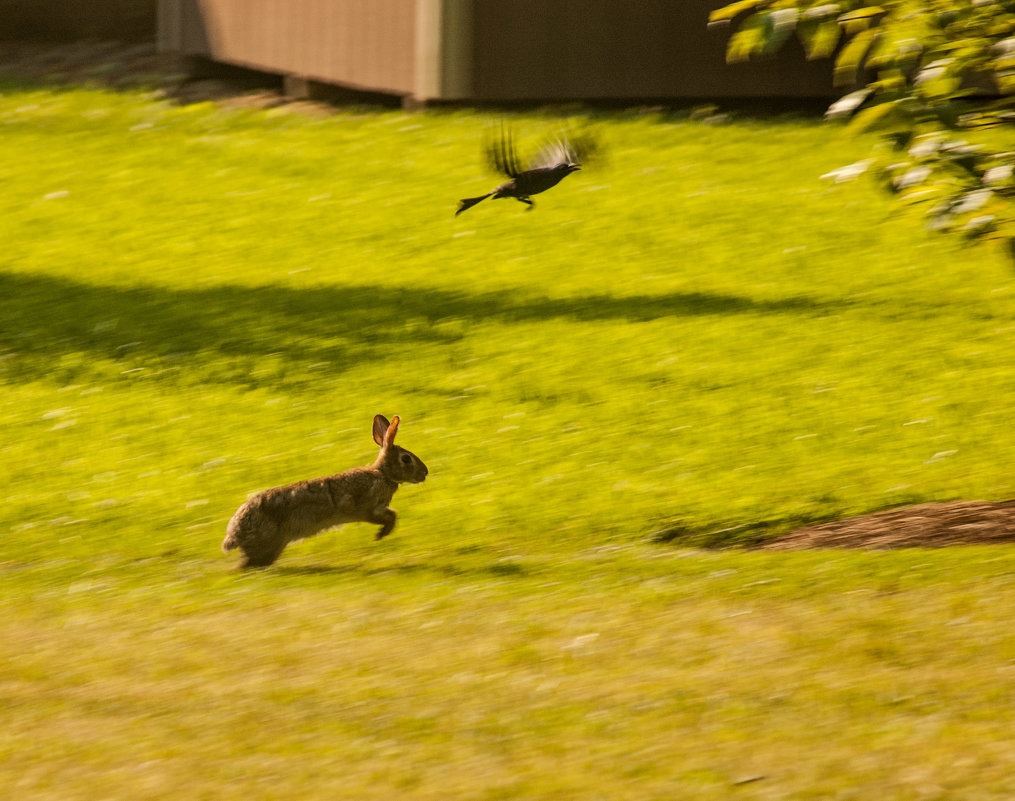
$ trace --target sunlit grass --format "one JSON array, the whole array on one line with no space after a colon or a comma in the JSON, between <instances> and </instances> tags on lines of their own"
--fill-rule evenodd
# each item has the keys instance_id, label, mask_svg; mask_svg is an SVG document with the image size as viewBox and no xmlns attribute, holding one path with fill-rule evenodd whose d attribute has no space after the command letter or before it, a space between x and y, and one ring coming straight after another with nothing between
<instances>
[{"instance_id":1,"label":"sunlit grass","mask_svg":"<svg viewBox=\"0 0 1015 801\"><path fill-rule=\"evenodd\" d=\"M691 550L689 543L724 542L907 501L1012 497L1012 273L997 253L931 238L866 185L828 185L817 177L869 150L808 119L708 123L652 112L579 115L600 128L610 159L538 197L534 212L513 201L488 201L455 219L456 200L493 187L478 152L489 114L346 111L326 117L171 106L141 95L7 88L0 98L0 467L2 551L0 783L24 798L730 798L1011 798L1014 559L1004 548L881 554L769 554ZM226 520L250 491L371 461L373 413L403 416L402 442L429 463L432 479L398 492L399 528L381 544L359 525L290 547L274 569L238 576L218 550ZM555 114L513 114L523 149L557 126ZM686 531L684 541L654 543L657 531Z\"/></svg>"}]
</instances>

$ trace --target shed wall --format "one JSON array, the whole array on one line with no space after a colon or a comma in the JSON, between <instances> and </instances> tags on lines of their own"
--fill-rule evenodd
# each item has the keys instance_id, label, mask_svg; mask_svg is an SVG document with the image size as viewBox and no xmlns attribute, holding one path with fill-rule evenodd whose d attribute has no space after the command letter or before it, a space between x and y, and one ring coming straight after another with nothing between
<instances>
[{"instance_id":1,"label":"shed wall","mask_svg":"<svg viewBox=\"0 0 1015 801\"><path fill-rule=\"evenodd\" d=\"M795 40L774 57L745 64L727 64L724 55L731 28L707 29L709 11L728 4L723 0L579 0L512 0L508 3L474 0L472 24L473 49L472 98L483 100L574 98L624 99L633 98L829 97L833 95L831 60L808 62Z\"/></svg>"},{"instance_id":2,"label":"shed wall","mask_svg":"<svg viewBox=\"0 0 1015 801\"><path fill-rule=\"evenodd\" d=\"M163 0L160 17L161 47L226 63L376 91L406 94L414 92L416 23L415 0Z\"/></svg>"},{"instance_id":3,"label":"shed wall","mask_svg":"<svg viewBox=\"0 0 1015 801\"><path fill-rule=\"evenodd\" d=\"M125 41L149 41L155 36L157 0L42 0L0 0L0 40L71 41L94 39Z\"/></svg>"},{"instance_id":4,"label":"shed wall","mask_svg":"<svg viewBox=\"0 0 1015 801\"><path fill-rule=\"evenodd\" d=\"M164 48L228 63L362 89L394 93L423 100L500 101L605 99L628 100L674 98L827 98L833 96L831 60L807 62L795 41L773 58L728 66L724 54L730 29L708 30L708 12L726 4L726 0L409 0L160 0L160 40Z\"/></svg>"}]
</instances>

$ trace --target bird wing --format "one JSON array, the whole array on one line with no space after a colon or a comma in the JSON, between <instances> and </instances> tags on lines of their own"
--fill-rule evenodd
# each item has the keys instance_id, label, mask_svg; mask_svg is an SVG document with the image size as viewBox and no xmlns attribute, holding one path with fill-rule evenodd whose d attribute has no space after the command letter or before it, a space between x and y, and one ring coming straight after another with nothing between
<instances>
[{"instance_id":1,"label":"bird wing","mask_svg":"<svg viewBox=\"0 0 1015 801\"><path fill-rule=\"evenodd\" d=\"M559 136L544 145L530 165L530 169L549 168L562 163L578 163L572 156L574 155L567 139Z\"/></svg>"},{"instance_id":2,"label":"bird wing","mask_svg":"<svg viewBox=\"0 0 1015 801\"><path fill-rule=\"evenodd\" d=\"M487 158L494 170L512 179L516 178L521 172L518 162L513 140L511 133L502 126L499 137L487 144Z\"/></svg>"},{"instance_id":3,"label":"bird wing","mask_svg":"<svg viewBox=\"0 0 1015 801\"><path fill-rule=\"evenodd\" d=\"M569 136L560 135L546 144L539 153L530 168L552 167L562 163L566 163L582 165L594 160L599 150L598 139L590 133L582 133Z\"/></svg>"}]
</instances>

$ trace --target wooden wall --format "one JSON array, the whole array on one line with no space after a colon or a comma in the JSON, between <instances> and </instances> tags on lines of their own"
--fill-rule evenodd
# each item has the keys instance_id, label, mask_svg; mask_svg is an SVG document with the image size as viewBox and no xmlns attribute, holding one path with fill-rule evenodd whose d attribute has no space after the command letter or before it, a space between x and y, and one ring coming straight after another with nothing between
<instances>
[{"instance_id":1,"label":"wooden wall","mask_svg":"<svg viewBox=\"0 0 1015 801\"><path fill-rule=\"evenodd\" d=\"M68 41L86 39L125 41L152 41L156 34L156 12L157 0L0 0L0 40L43 41Z\"/></svg>"},{"instance_id":2,"label":"wooden wall","mask_svg":"<svg viewBox=\"0 0 1015 801\"><path fill-rule=\"evenodd\" d=\"M376 91L410 95L414 90L415 66L415 0L161 0L159 22L161 47L236 65Z\"/></svg>"},{"instance_id":3,"label":"wooden wall","mask_svg":"<svg viewBox=\"0 0 1015 801\"><path fill-rule=\"evenodd\" d=\"M774 58L727 66L724 53L729 30L708 30L708 12L725 4L725 0L160 0L160 39L163 49L354 88L391 93L414 99L495 102L522 101L765 98L832 98L831 60L809 63L795 42Z\"/></svg>"},{"instance_id":4,"label":"wooden wall","mask_svg":"<svg viewBox=\"0 0 1015 801\"><path fill-rule=\"evenodd\" d=\"M708 12L726 4L723 0L516 0L507 2L475 1L472 28L474 63L471 94L478 99L622 98L704 98L827 97L833 94L831 61L807 62L799 45L793 40L778 56L745 64L726 64L725 49L730 29L707 29Z\"/></svg>"}]
</instances>

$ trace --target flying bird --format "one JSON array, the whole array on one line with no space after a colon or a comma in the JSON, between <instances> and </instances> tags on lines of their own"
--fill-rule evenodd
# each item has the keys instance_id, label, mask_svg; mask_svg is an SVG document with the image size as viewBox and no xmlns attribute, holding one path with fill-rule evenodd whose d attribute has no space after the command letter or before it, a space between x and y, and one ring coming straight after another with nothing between
<instances>
[{"instance_id":1,"label":"flying bird","mask_svg":"<svg viewBox=\"0 0 1015 801\"><path fill-rule=\"evenodd\" d=\"M486 147L487 160L495 171L509 178L489 193L460 201L456 216L487 198L514 198L528 205L527 212L535 206L531 196L547 190L559 183L564 177L582 168L582 162L592 157L598 149L597 141L589 135L578 137L558 137L547 144L527 169L520 168L512 137L502 129L499 138Z\"/></svg>"}]
</instances>

